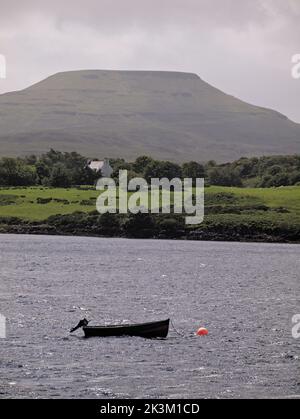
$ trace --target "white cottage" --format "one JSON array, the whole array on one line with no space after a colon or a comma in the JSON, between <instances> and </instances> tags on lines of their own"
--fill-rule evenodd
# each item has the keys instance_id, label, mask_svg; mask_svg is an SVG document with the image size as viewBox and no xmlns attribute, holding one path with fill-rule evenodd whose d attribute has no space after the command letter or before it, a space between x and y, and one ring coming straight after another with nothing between
<instances>
[{"instance_id":1,"label":"white cottage","mask_svg":"<svg viewBox=\"0 0 300 419\"><path fill-rule=\"evenodd\" d=\"M112 175L113 171L113 169L110 164L109 159L104 159L103 161L95 160L89 161L88 163L88 167L92 170L97 173L101 173L102 177L109 177Z\"/></svg>"}]
</instances>

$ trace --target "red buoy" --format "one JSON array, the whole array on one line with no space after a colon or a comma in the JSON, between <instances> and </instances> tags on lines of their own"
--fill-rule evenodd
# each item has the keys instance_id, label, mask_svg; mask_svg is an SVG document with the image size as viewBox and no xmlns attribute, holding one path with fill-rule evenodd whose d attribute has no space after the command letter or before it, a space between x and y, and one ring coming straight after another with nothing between
<instances>
[{"instance_id":1,"label":"red buoy","mask_svg":"<svg viewBox=\"0 0 300 419\"><path fill-rule=\"evenodd\" d=\"M209 334L207 329L202 327L201 328L200 327L196 333L197 336L207 336Z\"/></svg>"}]
</instances>

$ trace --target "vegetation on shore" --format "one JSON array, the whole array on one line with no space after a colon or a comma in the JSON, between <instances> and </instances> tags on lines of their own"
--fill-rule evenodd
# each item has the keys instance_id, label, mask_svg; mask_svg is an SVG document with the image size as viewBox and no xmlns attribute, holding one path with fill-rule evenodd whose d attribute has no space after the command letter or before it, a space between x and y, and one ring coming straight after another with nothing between
<instances>
[{"instance_id":1,"label":"vegetation on shore","mask_svg":"<svg viewBox=\"0 0 300 419\"><path fill-rule=\"evenodd\" d=\"M87 167L87 159L76 153L64 153L52 150L40 157L32 156L25 158L0 158L0 233L21 233L91 235L113 237L173 238L213 240L239 240L281 242L300 242L300 155L253 158L243 158L235 162L219 165L214 160L206 163L188 162L180 165L167 161L158 161L146 156L139 157L133 162L127 162L123 159L112 159L111 163L114 169L113 177L117 179L119 170L127 170L129 180L134 177L142 177L149 182L151 178L205 178L206 186L204 223L198 226L185 225L185 215L149 215L145 214L127 215L99 214L96 210L96 201L100 192L95 190L95 183L99 176Z\"/></svg>"},{"instance_id":2,"label":"vegetation on shore","mask_svg":"<svg viewBox=\"0 0 300 419\"><path fill-rule=\"evenodd\" d=\"M244 188L211 186L206 188L205 201L205 222L199 226L185 226L184 215L149 215L145 214L129 215L116 215L110 214L100 215L95 209L96 200L99 194L93 187L83 186L75 188L23 187L0 188L0 233L59 234L82 235L91 235L109 237L168 238L210 240L261 241L274 242L300 242L300 186L273 188Z\"/></svg>"},{"instance_id":3,"label":"vegetation on shore","mask_svg":"<svg viewBox=\"0 0 300 419\"><path fill-rule=\"evenodd\" d=\"M141 156L133 162L127 162L123 159L111 159L111 164L114 170L113 177L117 178L120 169L127 169L130 178L135 177L142 177L148 181L152 178L166 178L170 179L177 178L205 178L208 185L235 187L255 187L263 188L300 185L300 155L292 156L275 156L256 158L242 158L232 163L221 164L211 161L205 163L193 162L186 162L181 165L168 161L161 161L155 160L148 156ZM62 153L51 149L48 153L38 157L33 155L25 158L0 158L0 186L38 186L67 188L78 185L94 185L100 174L93 172L87 165L87 158L75 153Z\"/></svg>"}]
</instances>

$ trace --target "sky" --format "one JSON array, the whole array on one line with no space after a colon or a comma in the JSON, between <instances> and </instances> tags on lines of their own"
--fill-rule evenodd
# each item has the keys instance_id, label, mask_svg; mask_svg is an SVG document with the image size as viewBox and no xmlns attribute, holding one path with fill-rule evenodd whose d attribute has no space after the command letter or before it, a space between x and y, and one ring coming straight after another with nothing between
<instances>
[{"instance_id":1,"label":"sky","mask_svg":"<svg viewBox=\"0 0 300 419\"><path fill-rule=\"evenodd\" d=\"M179 71L196 73L207 82L227 93L253 104L278 110L300 124L300 80L292 77L292 57L300 52L300 0L104 0L9 0L0 0L0 58L4 55L6 62L6 79L0 78L0 93L22 89L57 72L82 69L142 70Z\"/></svg>"}]
</instances>

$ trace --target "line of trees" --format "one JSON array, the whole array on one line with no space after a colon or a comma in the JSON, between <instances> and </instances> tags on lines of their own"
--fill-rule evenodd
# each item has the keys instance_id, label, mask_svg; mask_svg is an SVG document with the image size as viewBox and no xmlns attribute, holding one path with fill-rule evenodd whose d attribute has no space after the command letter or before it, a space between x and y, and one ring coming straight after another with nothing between
<instances>
[{"instance_id":1,"label":"line of trees","mask_svg":"<svg viewBox=\"0 0 300 419\"><path fill-rule=\"evenodd\" d=\"M149 182L151 178L166 178L170 179L177 178L205 178L207 185L229 186L276 187L300 184L300 155L292 156L276 156L256 158L242 158L232 163L218 164L214 161L210 161L204 164L195 161L187 162L181 165L168 161L160 161L147 156L138 157L134 162L126 162L123 158L109 160L114 170L113 177L117 178L119 170L128 170L129 178L136 177L143 177ZM0 158L0 186L31 186L40 185L54 187L69 187L79 185L94 185L99 176L87 166L87 158L75 152L63 152L52 150L38 157L34 155L23 158Z\"/></svg>"},{"instance_id":2,"label":"line of trees","mask_svg":"<svg viewBox=\"0 0 300 419\"><path fill-rule=\"evenodd\" d=\"M181 165L166 161L158 161L146 156L138 157L134 163L128 163L123 159L111 160L115 171L113 176L117 176L119 169L127 169L131 176L142 176L148 181L154 177L165 177L171 179L176 177L183 178L205 178L207 185L225 186L232 187L243 187L247 186L267 188L268 187L274 187L300 185L300 155L292 156L272 156L257 158L242 158L232 163L218 164L214 161L210 161L204 164L196 162L188 162Z\"/></svg>"},{"instance_id":3,"label":"line of trees","mask_svg":"<svg viewBox=\"0 0 300 419\"><path fill-rule=\"evenodd\" d=\"M40 185L54 187L69 187L75 185L93 185L98 177L92 170L87 167L87 159L76 152L64 153L55 150L51 150L39 157L34 155L23 158L2 158L0 161L0 185L5 186L31 186Z\"/></svg>"}]
</instances>

